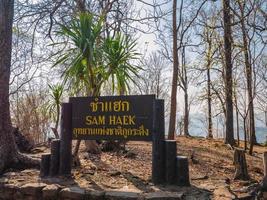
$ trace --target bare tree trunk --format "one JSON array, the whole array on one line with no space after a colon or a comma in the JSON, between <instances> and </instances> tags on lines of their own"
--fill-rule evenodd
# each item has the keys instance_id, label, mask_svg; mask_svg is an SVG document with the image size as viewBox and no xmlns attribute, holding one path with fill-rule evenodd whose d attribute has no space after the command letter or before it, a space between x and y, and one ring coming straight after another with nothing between
<instances>
[{"instance_id":1,"label":"bare tree trunk","mask_svg":"<svg viewBox=\"0 0 267 200\"><path fill-rule=\"evenodd\" d=\"M236 129L237 133L237 144L239 147L240 143L240 139L239 126L239 117L238 112L236 107L236 127L237 131Z\"/></svg>"},{"instance_id":2,"label":"bare tree trunk","mask_svg":"<svg viewBox=\"0 0 267 200\"><path fill-rule=\"evenodd\" d=\"M243 124L244 138L244 150L247 150L247 135L246 122L246 118L243 119Z\"/></svg>"},{"instance_id":3,"label":"bare tree trunk","mask_svg":"<svg viewBox=\"0 0 267 200\"><path fill-rule=\"evenodd\" d=\"M230 4L230 0L223 0L223 10L224 30L224 44L225 64L225 73L224 78L225 82L226 112L226 128L225 139L225 143L232 145L235 145L234 135L233 122L233 111L232 90L233 87L232 82L232 42L231 25Z\"/></svg>"},{"instance_id":4,"label":"bare tree trunk","mask_svg":"<svg viewBox=\"0 0 267 200\"><path fill-rule=\"evenodd\" d=\"M177 98L176 100L177 93L178 73L178 57L177 38L177 31L176 16L177 18L176 12L177 4L177 0L173 0L173 8L172 18L173 22L172 26L173 42L173 70L172 81L171 100L171 107L169 124L168 139L174 139L175 135L176 114Z\"/></svg>"},{"instance_id":5,"label":"bare tree trunk","mask_svg":"<svg viewBox=\"0 0 267 200\"><path fill-rule=\"evenodd\" d=\"M208 106L208 138L213 138L212 127L212 118L211 103L211 87L210 83L211 85L210 70L210 64L208 64L207 69L207 87L208 91L207 92L208 98L207 96Z\"/></svg>"},{"instance_id":6,"label":"bare tree trunk","mask_svg":"<svg viewBox=\"0 0 267 200\"><path fill-rule=\"evenodd\" d=\"M254 109L253 98L252 83L253 85L252 76L252 68L249 56L249 51L248 40L245 23L244 9L245 3L246 2L242 3L239 1L238 1L240 12L241 13L240 20L242 32L243 46L244 47L243 50L245 61L246 72L247 82L248 99L249 103L248 105L249 115L249 126L250 142L250 146L249 153L251 156L253 149L253 145L256 143L255 128Z\"/></svg>"},{"instance_id":7,"label":"bare tree trunk","mask_svg":"<svg viewBox=\"0 0 267 200\"><path fill-rule=\"evenodd\" d=\"M236 122L237 136L237 146L241 145L240 144L240 140L239 129L239 118L238 107L237 96L236 87L235 85L234 94L235 107L236 109L235 108L236 114Z\"/></svg>"},{"instance_id":8,"label":"bare tree trunk","mask_svg":"<svg viewBox=\"0 0 267 200\"><path fill-rule=\"evenodd\" d=\"M183 92L185 92L184 97L185 104L184 111L185 109L184 120L184 134L185 136L189 136L189 129L188 131L189 127L189 113L188 98L187 87L185 87L185 91Z\"/></svg>"},{"instance_id":9,"label":"bare tree trunk","mask_svg":"<svg viewBox=\"0 0 267 200\"><path fill-rule=\"evenodd\" d=\"M0 42L1 46L0 51L0 159L0 175L6 168L13 167L17 168L20 167L25 167L39 165L39 163L37 160L33 160L19 153L16 146L12 132L12 127L10 114L9 93L9 85L10 75L11 61L12 39L12 28L14 9L14 0L0 0Z\"/></svg>"}]
</instances>

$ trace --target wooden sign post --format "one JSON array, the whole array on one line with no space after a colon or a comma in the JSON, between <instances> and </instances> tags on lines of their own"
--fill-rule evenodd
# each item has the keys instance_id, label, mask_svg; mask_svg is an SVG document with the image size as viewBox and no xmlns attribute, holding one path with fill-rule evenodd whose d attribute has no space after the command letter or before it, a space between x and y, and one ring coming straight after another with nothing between
<instances>
[{"instance_id":1,"label":"wooden sign post","mask_svg":"<svg viewBox=\"0 0 267 200\"><path fill-rule=\"evenodd\" d=\"M71 174L72 156L72 113L72 107L71 103L64 103L63 102L61 111L60 138L61 142L60 143L60 159L59 174L64 175L69 175Z\"/></svg>"},{"instance_id":2,"label":"wooden sign post","mask_svg":"<svg viewBox=\"0 0 267 200\"><path fill-rule=\"evenodd\" d=\"M178 180L176 175L178 169L181 169L179 173L183 173L184 169L188 169L188 162L182 162L186 164L180 164L176 165L176 140L165 140L164 100L156 100L154 95L135 95L131 96L112 96L90 97L71 97L68 103L62 103L60 131L60 140L53 141L51 148L51 155L43 155L40 176L46 176L48 172L47 168L50 167L49 174L53 176L58 175L71 175L72 140L121 140L152 141L152 180L154 184L175 184ZM184 182L188 183L188 176L181 176L180 184Z\"/></svg>"},{"instance_id":3,"label":"wooden sign post","mask_svg":"<svg viewBox=\"0 0 267 200\"><path fill-rule=\"evenodd\" d=\"M72 105L72 138L82 140L127 140L148 141L152 141L153 125L153 104L155 100L155 95L135 95L133 96L118 96L84 97L71 97L70 102Z\"/></svg>"},{"instance_id":4,"label":"wooden sign post","mask_svg":"<svg viewBox=\"0 0 267 200\"><path fill-rule=\"evenodd\" d=\"M164 145L165 133L164 135L165 130L164 111L164 100L155 100L154 105L154 117L153 126L154 130L153 133L152 154L152 182L155 184L161 184L165 182L165 150Z\"/></svg>"}]
</instances>

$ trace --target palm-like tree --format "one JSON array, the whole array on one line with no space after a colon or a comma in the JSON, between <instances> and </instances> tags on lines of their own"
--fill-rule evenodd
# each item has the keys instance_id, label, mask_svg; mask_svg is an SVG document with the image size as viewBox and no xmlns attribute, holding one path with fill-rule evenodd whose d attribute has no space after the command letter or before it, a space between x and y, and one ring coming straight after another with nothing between
<instances>
[{"instance_id":1,"label":"palm-like tree","mask_svg":"<svg viewBox=\"0 0 267 200\"><path fill-rule=\"evenodd\" d=\"M58 137L59 139L58 131L59 119L60 113L60 109L61 101L64 89L64 86L61 84L58 84L54 85L48 85L50 89L50 96L52 99L49 103L47 109L49 112L51 117L55 119L55 123L56 123L54 128L52 128L53 131L57 139Z\"/></svg>"},{"instance_id":2,"label":"palm-like tree","mask_svg":"<svg viewBox=\"0 0 267 200\"><path fill-rule=\"evenodd\" d=\"M113 92L116 87L120 94L125 93L129 87L129 81L135 82L132 77L133 75L137 76L138 69L140 68L130 63L133 60L137 59L139 55L135 49L137 43L129 37L123 36L122 34L118 34L113 38L109 37L104 39L101 35L102 26L103 22L102 17L97 18L89 13L81 13L78 17L73 19L69 25L62 25L61 30L57 33L61 36L68 38L70 48L63 54L61 54L58 60L55 64L56 65L60 64L66 66L66 67L63 73L64 77L64 81L69 83L75 90L80 92L80 95L88 95L95 96L99 95L102 84L111 78L112 82Z\"/></svg>"},{"instance_id":3,"label":"palm-like tree","mask_svg":"<svg viewBox=\"0 0 267 200\"><path fill-rule=\"evenodd\" d=\"M69 42L69 47L59 58L55 65L59 65L60 64L66 67L63 73L64 79L64 83L69 83L71 88L79 95L86 95L95 96L100 95L100 91L102 84L106 82L111 76L113 87L114 89L116 85L121 94L125 92L127 88L129 80L133 80L131 77L132 73L137 76L137 68L136 68L130 64L130 60L136 59L138 54L135 52L136 41L131 41L130 37L124 37L119 34L114 38L108 38L104 39L101 34L101 31L103 27L103 17L98 18L89 13L81 13L80 15L72 20L69 25L62 25L61 29L58 33L60 36L67 37ZM97 146L95 142L90 141L91 148L88 144L87 148L97 152L96 148ZM74 151L74 159L76 160L80 142L79 140Z\"/></svg>"},{"instance_id":4,"label":"palm-like tree","mask_svg":"<svg viewBox=\"0 0 267 200\"><path fill-rule=\"evenodd\" d=\"M69 25L61 25L61 30L57 34L64 37L68 38L69 48L62 54L60 56L58 60L55 64L56 65L60 64L66 66L63 73L65 83L68 82L73 89L74 87L77 91L82 90L83 94L90 95L97 95L99 90L99 86L98 82L99 76L103 76L98 72L102 72L101 67L101 57L99 53L99 49L101 46L101 40L102 18L95 19L93 15L88 13L81 13L80 15L72 20Z\"/></svg>"}]
</instances>

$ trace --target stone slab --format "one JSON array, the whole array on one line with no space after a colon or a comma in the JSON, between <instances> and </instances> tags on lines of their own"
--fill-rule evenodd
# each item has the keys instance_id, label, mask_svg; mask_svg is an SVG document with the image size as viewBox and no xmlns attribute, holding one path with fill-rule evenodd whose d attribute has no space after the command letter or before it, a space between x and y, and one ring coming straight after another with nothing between
<instances>
[{"instance_id":1,"label":"stone slab","mask_svg":"<svg viewBox=\"0 0 267 200\"><path fill-rule=\"evenodd\" d=\"M62 199L66 199L77 200L84 199L85 197L85 189L83 189L77 186L73 186L75 187L69 187L65 188L60 191L60 198Z\"/></svg>"},{"instance_id":2,"label":"stone slab","mask_svg":"<svg viewBox=\"0 0 267 200\"><path fill-rule=\"evenodd\" d=\"M105 194L105 199L112 200L138 200L140 196L140 194L135 192L131 192L115 191L107 191Z\"/></svg>"},{"instance_id":3,"label":"stone slab","mask_svg":"<svg viewBox=\"0 0 267 200\"><path fill-rule=\"evenodd\" d=\"M159 191L157 192L153 192L145 194L145 199L148 200L182 200L184 194L182 193L166 192Z\"/></svg>"}]
</instances>

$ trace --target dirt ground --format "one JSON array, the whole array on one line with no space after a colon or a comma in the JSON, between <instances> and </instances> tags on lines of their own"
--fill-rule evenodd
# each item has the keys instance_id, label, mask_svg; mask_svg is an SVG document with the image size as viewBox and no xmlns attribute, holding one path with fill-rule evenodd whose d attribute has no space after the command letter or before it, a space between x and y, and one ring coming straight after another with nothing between
<instances>
[{"instance_id":1,"label":"dirt ground","mask_svg":"<svg viewBox=\"0 0 267 200\"><path fill-rule=\"evenodd\" d=\"M158 189L151 183L151 155L152 147L151 142L128 142L126 146L127 152L103 152L97 155L89 154L84 151L84 146L81 147L80 154L81 162L82 166L77 168L73 169L73 175L71 179L67 179L63 177L44 179L40 181L55 182L68 186L71 185L77 185L84 188L91 188L99 190L122 190L133 191L150 192ZM221 187L227 187L234 195L239 196L247 194L250 188L262 179L263 175L262 154L267 148L262 146L255 146L253 156L246 155L248 170L251 180L247 181L239 181L233 180L235 170L233 163L233 151L228 146L224 144L222 140L208 140L203 138L185 137L177 137L177 155L184 155L189 157L189 164L191 184L196 188L196 192L207 191L213 193ZM6 173L4 177L8 177L8 183L20 182L24 184L28 182L40 182L39 174L38 170L25 170L18 173L10 172ZM42 147L38 147L33 152L34 156L39 157L41 154L49 151L49 149ZM172 190L176 191L178 187L161 187L160 190Z\"/></svg>"}]
</instances>

